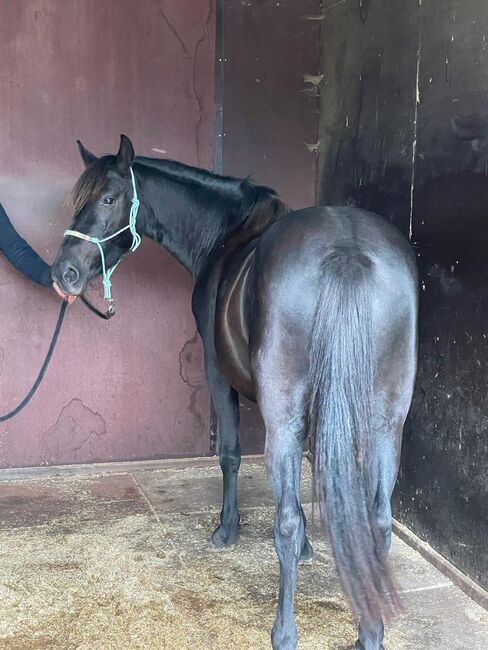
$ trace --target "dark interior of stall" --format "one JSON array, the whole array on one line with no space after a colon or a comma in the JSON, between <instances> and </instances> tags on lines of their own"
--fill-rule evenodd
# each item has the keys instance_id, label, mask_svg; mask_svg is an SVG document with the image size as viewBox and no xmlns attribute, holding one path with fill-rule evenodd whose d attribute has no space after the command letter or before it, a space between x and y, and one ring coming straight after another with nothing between
<instances>
[{"instance_id":1,"label":"dark interior of stall","mask_svg":"<svg viewBox=\"0 0 488 650\"><path fill-rule=\"evenodd\" d=\"M320 102L318 197L321 204L347 203L378 212L395 223L410 238L417 253L420 275L419 361L415 395L405 430L400 474L395 497L395 516L481 585L488 588L488 325L488 257L486 253L488 241L488 4L482 0L413 2L364 0L360 2L324 2L321 37L322 55Z\"/></svg>"}]
</instances>

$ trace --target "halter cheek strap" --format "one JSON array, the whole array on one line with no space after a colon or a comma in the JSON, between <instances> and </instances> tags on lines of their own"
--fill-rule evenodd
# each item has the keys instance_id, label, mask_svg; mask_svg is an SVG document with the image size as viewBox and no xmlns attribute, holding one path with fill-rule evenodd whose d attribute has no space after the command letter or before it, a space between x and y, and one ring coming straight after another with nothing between
<instances>
[{"instance_id":1,"label":"halter cheek strap","mask_svg":"<svg viewBox=\"0 0 488 650\"><path fill-rule=\"evenodd\" d=\"M72 236L95 244L98 248L101 256L103 283L104 289L104 298L112 303L111 290L111 277L121 260L111 267L107 269L103 248L101 244L114 238L128 229L130 230L133 238L130 250L132 252L136 250L141 242L141 238L136 229L136 223L138 211L140 203L138 197L134 174L132 168L130 168L131 179L133 191L129 220L127 225L111 235L103 238L92 237L83 233L69 229L65 231L64 236Z\"/></svg>"}]
</instances>

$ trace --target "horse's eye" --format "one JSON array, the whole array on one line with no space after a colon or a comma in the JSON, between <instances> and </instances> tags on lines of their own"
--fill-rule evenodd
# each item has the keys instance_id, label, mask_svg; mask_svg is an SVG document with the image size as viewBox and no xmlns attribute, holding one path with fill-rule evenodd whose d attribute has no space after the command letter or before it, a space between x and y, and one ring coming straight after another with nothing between
<instances>
[{"instance_id":1,"label":"horse's eye","mask_svg":"<svg viewBox=\"0 0 488 650\"><path fill-rule=\"evenodd\" d=\"M111 205L115 202L115 198L111 197L105 197L103 200L103 204L106 205Z\"/></svg>"}]
</instances>

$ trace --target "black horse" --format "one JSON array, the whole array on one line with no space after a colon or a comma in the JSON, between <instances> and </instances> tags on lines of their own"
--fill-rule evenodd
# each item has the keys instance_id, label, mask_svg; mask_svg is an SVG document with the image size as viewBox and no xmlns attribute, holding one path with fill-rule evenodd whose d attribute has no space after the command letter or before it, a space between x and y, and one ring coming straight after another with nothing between
<instances>
[{"instance_id":1,"label":"black horse","mask_svg":"<svg viewBox=\"0 0 488 650\"><path fill-rule=\"evenodd\" d=\"M207 379L220 427L219 455L223 476L223 505L220 524L211 538L218 548L236 543L238 533L237 473L240 465L238 392L258 402L266 427L266 462L276 502L275 543L280 563L279 604L272 635L273 649L292 650L298 645L293 603L298 563L311 558L312 550L306 536L306 521L299 497L303 442L308 435L314 450L314 473L319 489L322 515L328 527L335 560L345 590L359 619L358 649L382 649L383 619L395 611L398 599L385 563L391 539L391 496L398 469L403 425L410 405L416 367L417 325L417 277L414 257L405 238L382 218L357 208L321 207L291 212L271 189L243 180L220 176L175 162L136 157L130 140L122 135L118 154L97 158L78 143L86 169L75 186L73 230L102 240L127 225L135 183L140 201L136 230L164 245L194 277L193 311L204 346ZM53 268L53 278L66 293L79 295L102 270L99 246L70 236L64 239ZM128 228L102 244L106 267L114 266L135 242Z\"/></svg>"}]
</instances>

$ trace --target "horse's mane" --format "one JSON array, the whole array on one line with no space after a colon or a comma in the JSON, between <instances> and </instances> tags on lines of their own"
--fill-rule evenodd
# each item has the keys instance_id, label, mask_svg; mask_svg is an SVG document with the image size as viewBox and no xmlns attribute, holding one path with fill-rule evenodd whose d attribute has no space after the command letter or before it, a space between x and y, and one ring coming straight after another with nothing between
<instances>
[{"instance_id":1,"label":"horse's mane","mask_svg":"<svg viewBox=\"0 0 488 650\"><path fill-rule=\"evenodd\" d=\"M223 193L226 198L232 198L234 202L240 204L240 215L238 229L246 233L246 238L259 234L268 226L288 212L289 208L279 199L275 190L268 187L256 184L248 177L243 180L228 176L221 176L206 170L189 166L175 161L144 157L136 157L135 162L156 170L169 180L188 185L195 185L205 189L209 192ZM106 181L108 172L115 159L114 155L108 155L98 158L88 166L77 181L71 195L74 214L78 214L88 202L98 198Z\"/></svg>"},{"instance_id":2,"label":"horse's mane","mask_svg":"<svg viewBox=\"0 0 488 650\"><path fill-rule=\"evenodd\" d=\"M243 219L239 228L242 233L243 238L249 239L262 233L266 228L289 212L290 208L279 198L275 190L268 187L254 184L248 177L241 181L240 185L243 195L243 199L241 211L241 215Z\"/></svg>"},{"instance_id":3,"label":"horse's mane","mask_svg":"<svg viewBox=\"0 0 488 650\"><path fill-rule=\"evenodd\" d=\"M174 160L153 158L142 156L137 156L135 161L147 166L156 169L172 180L183 183L196 185L207 189L225 193L232 196L241 203L241 227L247 229L252 228L259 231L291 210L280 200L275 190L265 186L255 184L249 176L243 180L232 176L222 176L201 168L196 168Z\"/></svg>"},{"instance_id":4,"label":"horse's mane","mask_svg":"<svg viewBox=\"0 0 488 650\"><path fill-rule=\"evenodd\" d=\"M202 168L193 167L171 159L166 159L154 158L143 156L136 156L135 162L151 168L156 169L168 177L177 182L196 185L222 191L229 192L236 191L242 179L239 179L232 176L223 176Z\"/></svg>"}]
</instances>

